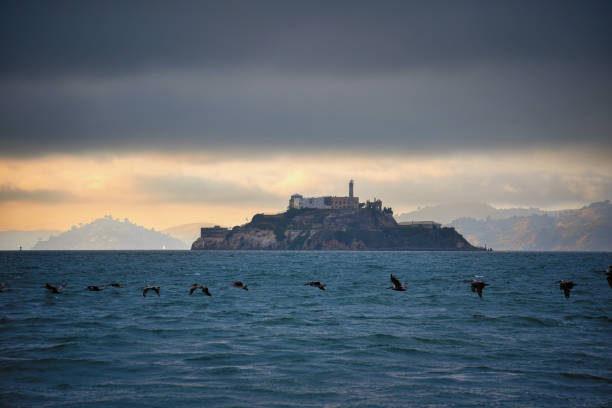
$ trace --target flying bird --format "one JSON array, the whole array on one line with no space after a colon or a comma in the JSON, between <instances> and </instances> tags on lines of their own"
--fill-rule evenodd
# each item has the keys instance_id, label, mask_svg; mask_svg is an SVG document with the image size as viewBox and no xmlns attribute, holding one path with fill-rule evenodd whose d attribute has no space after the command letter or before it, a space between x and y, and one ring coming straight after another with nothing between
<instances>
[{"instance_id":1,"label":"flying bird","mask_svg":"<svg viewBox=\"0 0 612 408\"><path fill-rule=\"evenodd\" d=\"M604 273L606 276L606 278L610 287L612 288L612 265L610 266L609 266L608 270L597 270L594 272L600 273Z\"/></svg>"},{"instance_id":2,"label":"flying bird","mask_svg":"<svg viewBox=\"0 0 612 408\"><path fill-rule=\"evenodd\" d=\"M390 279L393 284L394 285L387 288L387 289L391 289L397 291L406 291L405 287L400 282L392 273L390 276Z\"/></svg>"},{"instance_id":3,"label":"flying bird","mask_svg":"<svg viewBox=\"0 0 612 408\"><path fill-rule=\"evenodd\" d=\"M325 290L325 288L326 284L322 284L321 282L317 281L311 281L303 285L307 285L319 288L321 290Z\"/></svg>"},{"instance_id":4,"label":"flying bird","mask_svg":"<svg viewBox=\"0 0 612 408\"><path fill-rule=\"evenodd\" d=\"M570 280L560 280L553 283L558 283L560 287L560 290L563 290L565 296L568 300L570 297L570 292L576 284Z\"/></svg>"},{"instance_id":5,"label":"flying bird","mask_svg":"<svg viewBox=\"0 0 612 408\"><path fill-rule=\"evenodd\" d=\"M482 294L484 287L490 285L482 281L476 280L469 280L465 282L471 283L471 288L472 292L477 292L480 298L481 297L482 299Z\"/></svg>"},{"instance_id":6,"label":"flying bird","mask_svg":"<svg viewBox=\"0 0 612 408\"><path fill-rule=\"evenodd\" d=\"M86 289L90 291L100 291L104 289L104 286L102 285L88 285Z\"/></svg>"},{"instance_id":7,"label":"flying bird","mask_svg":"<svg viewBox=\"0 0 612 408\"><path fill-rule=\"evenodd\" d=\"M61 293L61 292L66 285L65 281L61 286L55 286L48 283L45 284L45 286L42 286L52 293L57 294Z\"/></svg>"},{"instance_id":8,"label":"flying bird","mask_svg":"<svg viewBox=\"0 0 612 408\"><path fill-rule=\"evenodd\" d=\"M146 297L146 295L149 290L153 290L159 297L160 295L160 287L158 286L144 286L146 287L142 287L143 291L143 297Z\"/></svg>"},{"instance_id":9,"label":"flying bird","mask_svg":"<svg viewBox=\"0 0 612 408\"><path fill-rule=\"evenodd\" d=\"M198 290L196 289L201 289L203 293L204 293L208 296L212 296L207 287L205 286L200 285L196 283L197 284L193 284L191 288L190 287L189 295L192 295L194 291Z\"/></svg>"},{"instance_id":10,"label":"flying bird","mask_svg":"<svg viewBox=\"0 0 612 408\"><path fill-rule=\"evenodd\" d=\"M232 283L232 286L239 288L241 288L248 291L248 287L240 281L236 281Z\"/></svg>"}]
</instances>

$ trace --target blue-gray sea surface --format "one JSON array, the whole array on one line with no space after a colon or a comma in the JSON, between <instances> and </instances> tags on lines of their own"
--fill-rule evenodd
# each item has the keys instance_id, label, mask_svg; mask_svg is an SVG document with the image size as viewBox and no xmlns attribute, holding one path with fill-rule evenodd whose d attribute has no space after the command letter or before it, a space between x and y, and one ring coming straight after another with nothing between
<instances>
[{"instance_id":1,"label":"blue-gray sea surface","mask_svg":"<svg viewBox=\"0 0 612 408\"><path fill-rule=\"evenodd\" d=\"M0 280L10 287L0 294L0 406L17 407L248 407L389 407L420 406L579 407L612 406L612 291L603 275L593 272L612 264L612 253L304 252L138 252L23 252L0 252ZM489 283L480 299L463 280L477 278ZM577 283L568 301L554 281L568 278ZM388 291L390 273L407 282L407 292ZM91 293L86 285L108 284L116 280L125 286ZM212 296L187 292L194 282L209 286ZM41 285L68 282L61 294L49 294ZM161 285L160 297L151 291L143 298L141 285ZM303 284L311 279L328 284L325 291ZM229 285L236 279L248 284L248 292Z\"/></svg>"}]
</instances>

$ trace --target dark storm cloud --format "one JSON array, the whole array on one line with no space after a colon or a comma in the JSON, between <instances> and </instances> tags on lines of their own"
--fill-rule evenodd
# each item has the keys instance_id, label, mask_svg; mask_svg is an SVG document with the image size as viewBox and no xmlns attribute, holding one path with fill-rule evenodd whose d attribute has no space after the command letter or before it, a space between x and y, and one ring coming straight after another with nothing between
<instances>
[{"instance_id":1,"label":"dark storm cloud","mask_svg":"<svg viewBox=\"0 0 612 408\"><path fill-rule=\"evenodd\" d=\"M505 1L383 1L306 1L214 1L161 2L157 1L54 1L2 2L0 18L3 57L0 66L2 75L16 77L115 74L172 69L232 68L246 66L295 71L333 72L342 75L374 70L391 71L414 67L448 66L471 60L556 59L562 61L575 58L610 62L610 49L612 4L608 1Z\"/></svg>"},{"instance_id":2,"label":"dark storm cloud","mask_svg":"<svg viewBox=\"0 0 612 408\"><path fill-rule=\"evenodd\" d=\"M612 97L611 2L394 2L287 2L102 2L3 2L0 8L0 154L5 156L96 151L166 151L240 149L252 152L335 149L369 151L445 152L518 148L553 148L573 144L609 151Z\"/></svg>"},{"instance_id":3,"label":"dark storm cloud","mask_svg":"<svg viewBox=\"0 0 612 408\"><path fill-rule=\"evenodd\" d=\"M574 81L571 74L534 69L517 73L500 67L494 71L481 68L449 74L424 73L379 79L315 79L244 74L214 75L207 77L176 75L101 82L57 82L0 84L0 134L13 136L0 138L0 152L12 155L29 155L47 152L76 153L87 151L180 151L238 149L247 153L287 151L316 152L325 149L346 151L435 153L534 148L554 149L570 145L609 150L609 136L612 130L612 81L598 76Z\"/></svg>"}]
</instances>

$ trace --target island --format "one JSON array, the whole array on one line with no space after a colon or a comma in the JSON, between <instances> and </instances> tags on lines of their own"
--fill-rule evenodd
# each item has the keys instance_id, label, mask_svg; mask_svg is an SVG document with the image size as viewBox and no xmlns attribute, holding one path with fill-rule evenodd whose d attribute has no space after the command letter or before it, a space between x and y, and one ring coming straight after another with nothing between
<instances>
[{"instance_id":1,"label":"island","mask_svg":"<svg viewBox=\"0 0 612 408\"><path fill-rule=\"evenodd\" d=\"M359 203L359 198L354 196L354 182L350 179L348 196L303 197L300 193L292 195L286 212L272 215L256 214L249 223L229 229L218 226L210 228L201 228L201 235L192 245L191 250L374 250L378 251L391 250L435 250L476 251L485 250L473 246L452 227L443 227L438 223L430 221L398 223L394 220L392 208L382 207L382 201L375 198L364 203Z\"/></svg>"},{"instance_id":2,"label":"island","mask_svg":"<svg viewBox=\"0 0 612 408\"><path fill-rule=\"evenodd\" d=\"M482 249L473 246L453 228L442 227L438 224L415 223L402 225L397 223L391 214L369 208L355 209L289 209L284 213L272 215L256 214L248 224L229 229L217 226L212 228L201 228L201 235L192 245L192 250L438 250L473 251Z\"/></svg>"}]
</instances>

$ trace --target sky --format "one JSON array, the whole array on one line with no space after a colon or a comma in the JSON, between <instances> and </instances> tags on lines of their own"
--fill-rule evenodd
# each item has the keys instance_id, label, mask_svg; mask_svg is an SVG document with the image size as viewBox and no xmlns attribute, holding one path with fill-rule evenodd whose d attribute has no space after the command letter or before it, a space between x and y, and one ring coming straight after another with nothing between
<instances>
[{"instance_id":1,"label":"sky","mask_svg":"<svg viewBox=\"0 0 612 408\"><path fill-rule=\"evenodd\" d=\"M293 192L309 196L347 194L349 179L355 179L355 192L362 200L377 197L398 214L420 206L464 202L485 202L500 207L575 208L612 197L612 3L608 1L386 1L196 1L1 2L0 10L0 230L64 229L108 214L160 229L184 223L207 221L229 226L243 223L258 212L283 212Z\"/></svg>"}]
</instances>

